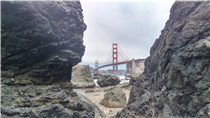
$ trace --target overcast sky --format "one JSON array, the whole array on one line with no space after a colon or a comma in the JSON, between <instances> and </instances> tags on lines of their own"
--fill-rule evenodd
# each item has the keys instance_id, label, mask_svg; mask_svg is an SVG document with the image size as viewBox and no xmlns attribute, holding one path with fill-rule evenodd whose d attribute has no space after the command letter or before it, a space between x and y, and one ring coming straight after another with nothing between
<instances>
[{"instance_id":1,"label":"overcast sky","mask_svg":"<svg viewBox=\"0 0 210 118\"><path fill-rule=\"evenodd\" d=\"M83 36L84 44L86 47L85 53L80 64L89 64L93 67L96 59L98 59L100 66L105 62L112 47L112 43L117 43L126 55L131 59L147 58L149 55L150 49L153 44L160 34L162 29L164 28L165 24L169 17L169 12L172 5L175 1L161 2L86 2L81 0L81 4L83 9L84 21L87 25L87 29L84 33L84 38Z\"/></svg>"}]
</instances>

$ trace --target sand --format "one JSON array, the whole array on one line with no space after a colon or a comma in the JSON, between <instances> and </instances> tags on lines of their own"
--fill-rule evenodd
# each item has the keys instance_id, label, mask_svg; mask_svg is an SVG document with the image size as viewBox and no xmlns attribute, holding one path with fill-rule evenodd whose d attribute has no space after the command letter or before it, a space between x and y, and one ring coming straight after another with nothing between
<instances>
[{"instance_id":1,"label":"sand","mask_svg":"<svg viewBox=\"0 0 210 118\"><path fill-rule=\"evenodd\" d=\"M100 102L104 97L104 94L107 92L104 92L104 89L110 88L108 87L95 87L97 88L92 89L94 88L90 89L92 88L87 89L89 88L81 89L74 89L74 91L78 92L87 97L88 98L103 111L105 111L103 112L107 115L106 118L108 118L117 114L117 112L122 110L124 108L110 108L106 107L103 105L99 104ZM127 102L128 102L130 91L130 89L131 87L127 88L122 88L123 92L126 94L126 98ZM125 84L120 84L115 87L121 87L125 85L128 85L128 83L123 83ZM85 93L86 90L94 90L94 92Z\"/></svg>"}]
</instances>

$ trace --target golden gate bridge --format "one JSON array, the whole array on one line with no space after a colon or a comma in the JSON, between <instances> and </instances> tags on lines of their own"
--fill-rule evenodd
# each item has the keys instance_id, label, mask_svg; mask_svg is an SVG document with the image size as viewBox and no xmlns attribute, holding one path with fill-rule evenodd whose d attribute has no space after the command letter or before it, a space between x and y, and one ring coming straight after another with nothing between
<instances>
[{"instance_id":1,"label":"golden gate bridge","mask_svg":"<svg viewBox=\"0 0 210 118\"><path fill-rule=\"evenodd\" d=\"M133 64L132 64L133 62L136 66L137 67L144 67L144 65L145 59L132 59L132 60L128 58L125 54L117 44L118 43L114 43L113 42L112 47L107 58L105 62L102 66L99 66L98 61L96 58L95 65L95 73L98 73L98 69L110 66L113 66L113 73L118 73L118 65L125 64L126 64L126 73L130 73L130 72L133 68ZM112 51L112 55L111 53Z\"/></svg>"}]
</instances>

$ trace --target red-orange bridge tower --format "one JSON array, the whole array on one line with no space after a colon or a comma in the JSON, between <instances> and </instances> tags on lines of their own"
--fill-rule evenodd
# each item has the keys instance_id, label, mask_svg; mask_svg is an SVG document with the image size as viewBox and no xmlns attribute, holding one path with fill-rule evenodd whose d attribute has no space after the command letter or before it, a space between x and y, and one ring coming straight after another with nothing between
<instances>
[{"instance_id":1,"label":"red-orange bridge tower","mask_svg":"<svg viewBox=\"0 0 210 118\"><path fill-rule=\"evenodd\" d=\"M98 64L98 60L95 61L95 73L98 73L98 69L103 68L109 66L113 66L113 73L118 73L118 65L122 64L126 64L126 72L128 73L133 69L133 65L134 63L136 67L144 67L144 65L145 59L135 59L131 60L128 58L117 44L118 43L113 43L112 46L112 51L110 49L110 53L112 52L112 56L113 57L109 58L110 54L109 53L108 57L106 61L103 66L99 66ZM120 61L118 60L119 58L117 57L121 56L124 61ZM111 59L112 61L112 62L110 61Z\"/></svg>"}]
</instances>

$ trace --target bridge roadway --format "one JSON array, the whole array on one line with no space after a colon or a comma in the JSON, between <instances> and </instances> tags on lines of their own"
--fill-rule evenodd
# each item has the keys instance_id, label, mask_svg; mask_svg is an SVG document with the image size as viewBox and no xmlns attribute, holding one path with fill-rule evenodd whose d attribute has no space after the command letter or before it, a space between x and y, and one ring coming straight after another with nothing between
<instances>
[{"instance_id":1,"label":"bridge roadway","mask_svg":"<svg viewBox=\"0 0 210 118\"><path fill-rule=\"evenodd\" d=\"M114 63L101 66L97 68L94 69L97 70L104 67L116 65L126 64L126 61L124 61L122 62ZM133 61L137 62L146 61L144 60L146 59L137 59ZM131 61L127 61L127 63L132 63L133 60L129 60Z\"/></svg>"}]
</instances>

